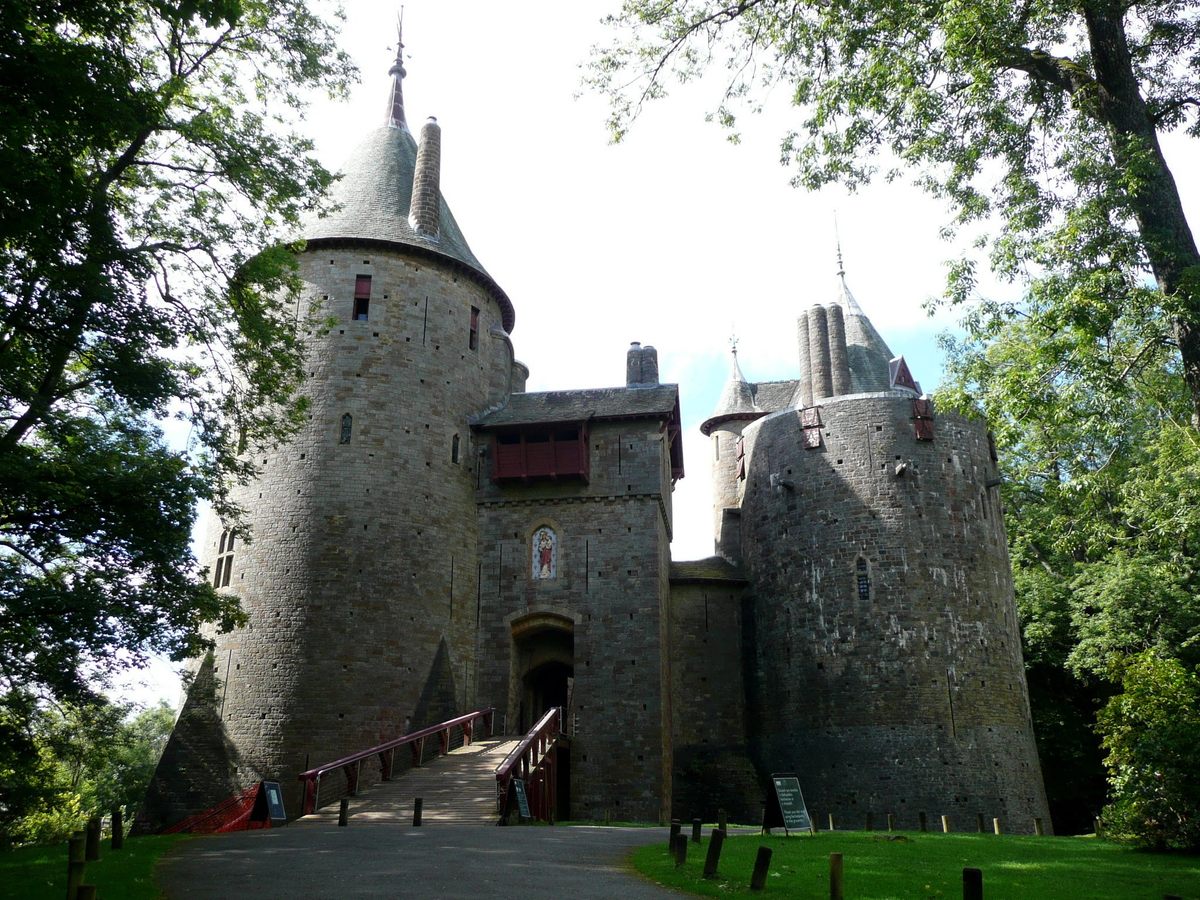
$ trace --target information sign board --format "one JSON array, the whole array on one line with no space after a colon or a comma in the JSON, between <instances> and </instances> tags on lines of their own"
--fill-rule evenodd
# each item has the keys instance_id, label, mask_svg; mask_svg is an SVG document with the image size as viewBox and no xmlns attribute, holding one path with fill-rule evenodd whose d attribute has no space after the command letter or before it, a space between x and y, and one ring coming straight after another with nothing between
<instances>
[{"instance_id":1,"label":"information sign board","mask_svg":"<svg viewBox=\"0 0 1200 900\"><path fill-rule=\"evenodd\" d=\"M811 831L811 820L804 801L797 776L790 773L779 773L771 775L772 790L764 811L763 830L782 825L788 835L792 831Z\"/></svg>"},{"instance_id":2,"label":"information sign board","mask_svg":"<svg viewBox=\"0 0 1200 900\"><path fill-rule=\"evenodd\" d=\"M518 804L519 814L521 818L532 819L525 789L525 785L523 779L513 779L512 783L515 791Z\"/></svg>"}]
</instances>

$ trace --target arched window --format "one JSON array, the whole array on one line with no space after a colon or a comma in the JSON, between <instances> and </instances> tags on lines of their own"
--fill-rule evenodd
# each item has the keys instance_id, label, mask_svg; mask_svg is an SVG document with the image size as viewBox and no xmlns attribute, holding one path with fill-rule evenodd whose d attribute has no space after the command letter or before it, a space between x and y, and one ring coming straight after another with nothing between
<instances>
[{"instance_id":1,"label":"arched window","mask_svg":"<svg viewBox=\"0 0 1200 900\"><path fill-rule=\"evenodd\" d=\"M226 586L230 583L234 549L235 545L235 534L229 529L225 529L222 533L219 544L218 554L213 567L213 588L220 588Z\"/></svg>"},{"instance_id":2,"label":"arched window","mask_svg":"<svg viewBox=\"0 0 1200 900\"><path fill-rule=\"evenodd\" d=\"M451 449L451 462L458 465L460 457L460 440L459 435L455 434L452 438Z\"/></svg>"},{"instance_id":3,"label":"arched window","mask_svg":"<svg viewBox=\"0 0 1200 900\"><path fill-rule=\"evenodd\" d=\"M533 534L532 547L531 574L534 579L552 579L557 577L557 557L558 543L556 534L551 528L544 526L537 529Z\"/></svg>"},{"instance_id":4,"label":"arched window","mask_svg":"<svg viewBox=\"0 0 1200 900\"><path fill-rule=\"evenodd\" d=\"M870 579L868 565L865 559L859 557L856 562L856 578L857 592L859 600L866 602L870 601L871 592Z\"/></svg>"},{"instance_id":5,"label":"arched window","mask_svg":"<svg viewBox=\"0 0 1200 900\"><path fill-rule=\"evenodd\" d=\"M348 413L342 416L341 421L340 437L339 444L348 444L351 442L352 426L352 416Z\"/></svg>"}]
</instances>

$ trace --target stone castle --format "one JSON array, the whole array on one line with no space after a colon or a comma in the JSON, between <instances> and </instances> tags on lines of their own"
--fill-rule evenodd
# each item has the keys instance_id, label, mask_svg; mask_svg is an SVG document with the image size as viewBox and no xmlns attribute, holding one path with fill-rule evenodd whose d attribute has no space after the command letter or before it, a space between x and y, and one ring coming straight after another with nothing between
<instances>
[{"instance_id":1,"label":"stone castle","mask_svg":"<svg viewBox=\"0 0 1200 900\"><path fill-rule=\"evenodd\" d=\"M992 442L983 424L936 411L845 288L798 318L799 378L758 384L746 382L735 359L722 399L701 429L711 440L716 556L690 563L671 560L673 484L684 475L678 386L659 383L655 349L632 345L623 387L526 393L527 368L514 356L514 304L472 252L439 191L440 129L431 119L415 139L406 121L398 54L384 126L369 134L343 170L330 215L308 223L301 259L304 312L336 324L308 335L309 421L290 442L260 456L258 480L235 489L252 541L214 521L201 554L215 586L240 595L250 620L197 664L189 695L147 798L143 821L162 826L204 809L262 778L282 783L290 813L299 808L298 772L471 709L494 705L510 733L524 730L552 705L565 707L571 735L559 813L579 819L663 820L673 815L757 819L768 773L795 772L815 817L836 811L846 822L893 812L899 827L915 827L918 810L973 821L980 812L1025 830L1048 813L1031 725Z\"/></svg>"}]
</instances>

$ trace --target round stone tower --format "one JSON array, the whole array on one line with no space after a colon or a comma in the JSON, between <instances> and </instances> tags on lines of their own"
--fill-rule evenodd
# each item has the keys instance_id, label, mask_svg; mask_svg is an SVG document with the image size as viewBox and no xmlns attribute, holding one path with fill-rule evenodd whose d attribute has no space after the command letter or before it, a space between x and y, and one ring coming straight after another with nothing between
<instances>
[{"instance_id":1,"label":"round stone tower","mask_svg":"<svg viewBox=\"0 0 1200 900\"><path fill-rule=\"evenodd\" d=\"M1012 830L1031 831L1035 815L1049 821L1032 729L1000 502L998 472L984 426L955 416L933 416L929 401L891 392L825 399L815 411L785 410L747 425L744 437L748 468L741 516L743 559L754 586L752 625L757 665L751 692L757 755L768 770L798 772L811 810L835 814L851 828L894 812L901 828L915 827L920 811L973 825L977 816L998 817ZM805 434L819 429L819 443Z\"/></svg>"},{"instance_id":2,"label":"round stone tower","mask_svg":"<svg viewBox=\"0 0 1200 900\"><path fill-rule=\"evenodd\" d=\"M749 583L743 613L746 726L759 774L795 771L815 819L830 814L850 828L894 814L900 828L916 828L920 812L973 828L977 816L998 817L1010 831L1032 831L1035 817L1049 820L1031 720L1002 513L996 453L983 423L936 413L901 357L894 358L847 288L839 250L838 290L832 303L806 309L797 322L800 374L786 398L779 382L747 384L736 364L720 405L701 430L715 437L713 475L719 552L741 566Z\"/></svg>"},{"instance_id":3,"label":"round stone tower","mask_svg":"<svg viewBox=\"0 0 1200 900\"><path fill-rule=\"evenodd\" d=\"M305 394L311 403L307 424L288 443L253 460L262 474L233 494L245 512L250 542L213 522L202 558L220 589L236 592L250 618L246 627L217 639L216 652L204 663L147 801L148 816L164 824L215 803L261 778L280 781L291 815L298 811L297 773L401 733L473 708L475 608L478 581L475 499L478 463L467 418L502 402L525 370L514 361L508 334L514 325L513 305L472 253L439 191L440 129L432 120L423 127L419 145L406 125L402 89L404 70L398 53L385 126L371 132L349 160L331 198L331 215L307 223L299 262L304 285L299 316L318 323L308 335Z\"/></svg>"}]
</instances>

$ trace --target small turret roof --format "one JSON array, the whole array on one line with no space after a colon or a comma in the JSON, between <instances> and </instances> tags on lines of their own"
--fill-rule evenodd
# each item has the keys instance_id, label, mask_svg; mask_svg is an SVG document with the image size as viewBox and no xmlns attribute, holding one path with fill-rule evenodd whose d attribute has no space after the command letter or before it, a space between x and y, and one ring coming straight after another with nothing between
<instances>
[{"instance_id":1,"label":"small turret roof","mask_svg":"<svg viewBox=\"0 0 1200 900\"><path fill-rule=\"evenodd\" d=\"M342 176L331 190L328 216L306 218L301 235L310 244L342 243L347 242L394 246L452 262L489 291L501 306L505 331L511 332L516 319L511 301L474 255L446 203L439 193L439 229L436 236L417 234L408 220L418 144L407 127L400 84L405 72L398 56L391 70L393 82L386 125L369 133L340 171Z\"/></svg>"},{"instance_id":2,"label":"small turret roof","mask_svg":"<svg viewBox=\"0 0 1200 900\"><path fill-rule=\"evenodd\" d=\"M747 382L740 368L735 344L732 349L730 374L720 398L711 416L701 424L700 429L706 436L721 423L736 420L752 420L760 417L771 410L763 408L757 401L757 390L758 386Z\"/></svg>"}]
</instances>

